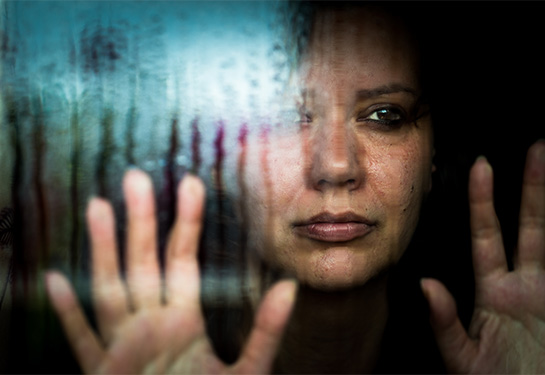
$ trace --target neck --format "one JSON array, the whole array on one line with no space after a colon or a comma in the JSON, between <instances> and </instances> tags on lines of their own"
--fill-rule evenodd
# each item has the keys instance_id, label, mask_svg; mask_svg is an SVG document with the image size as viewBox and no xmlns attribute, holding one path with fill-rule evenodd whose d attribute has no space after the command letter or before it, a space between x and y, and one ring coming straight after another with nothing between
<instances>
[{"instance_id":1,"label":"neck","mask_svg":"<svg viewBox=\"0 0 545 375\"><path fill-rule=\"evenodd\" d=\"M368 373L373 371L380 351L380 345L388 314L386 287L387 277L383 276L362 286L348 290L324 292L313 289L307 286L300 286L294 310L283 339L275 364L274 372L282 373Z\"/></svg>"}]
</instances>

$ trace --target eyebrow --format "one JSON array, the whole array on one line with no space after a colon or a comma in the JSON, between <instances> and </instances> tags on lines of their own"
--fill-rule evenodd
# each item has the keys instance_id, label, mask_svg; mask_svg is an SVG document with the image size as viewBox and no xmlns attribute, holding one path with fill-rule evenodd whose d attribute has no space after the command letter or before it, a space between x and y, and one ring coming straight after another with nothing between
<instances>
[{"instance_id":1,"label":"eyebrow","mask_svg":"<svg viewBox=\"0 0 545 375\"><path fill-rule=\"evenodd\" d=\"M385 95L402 92L410 94L416 98L420 98L420 93L415 89L409 86L398 83L394 83L392 84L380 86L372 89L363 89L356 91L356 97L363 99L369 99ZM301 93L303 97L312 97L316 94L314 89L303 89Z\"/></svg>"},{"instance_id":2,"label":"eyebrow","mask_svg":"<svg viewBox=\"0 0 545 375\"><path fill-rule=\"evenodd\" d=\"M415 97L419 97L419 93L414 88L401 84L393 83L395 84L381 86L376 88L359 90L356 92L356 96L360 98L371 98L378 97L384 95L402 92L408 93Z\"/></svg>"}]
</instances>

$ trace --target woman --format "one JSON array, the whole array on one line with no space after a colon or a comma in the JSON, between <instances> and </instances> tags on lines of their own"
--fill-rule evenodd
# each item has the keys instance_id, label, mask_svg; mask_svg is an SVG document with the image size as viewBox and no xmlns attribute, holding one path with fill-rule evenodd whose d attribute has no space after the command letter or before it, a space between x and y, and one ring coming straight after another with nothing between
<instances>
[{"instance_id":1,"label":"woman","mask_svg":"<svg viewBox=\"0 0 545 375\"><path fill-rule=\"evenodd\" d=\"M197 178L186 175L178 190L177 218L168 244L164 283L161 278L156 251L156 222L151 182L141 171L129 171L123 181L128 213L127 269L126 286L119 273L111 205L97 197L89 205L87 217L93 252L93 293L100 337L90 328L66 279L53 271L47 275L47 290L84 372L172 372L176 373L263 372L368 372L375 371L388 315L386 285L390 271L406 249L415 230L423 200L432 188L433 156L433 131L428 107L423 100L418 58L414 42L396 17L374 8L335 8L316 12L306 51L302 56L300 75L302 88L299 128L289 132L272 130L247 145L248 159L246 185L251 187L247 200L251 243L266 266L298 280L277 282L264 297L239 360L228 367L216 357L206 334L199 298L199 270L196 258L203 210L204 188ZM545 352L542 334L545 321L545 306L540 298L545 286L545 142L539 141L529 150L523 185L518 248L514 272L508 272L500 232L492 201L492 170L485 158L478 158L470 173L469 191L473 255L476 286L475 311L467 333L457 317L454 299L441 283L432 279L422 279L421 287L429 303L432 327L447 370L454 372L541 372L545 370Z\"/></svg>"}]
</instances>

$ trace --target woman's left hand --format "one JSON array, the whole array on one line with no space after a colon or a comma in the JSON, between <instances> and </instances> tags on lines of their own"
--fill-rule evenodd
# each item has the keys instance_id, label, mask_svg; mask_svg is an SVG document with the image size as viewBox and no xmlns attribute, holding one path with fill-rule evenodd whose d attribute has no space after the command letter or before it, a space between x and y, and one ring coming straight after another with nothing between
<instances>
[{"instance_id":1,"label":"woman's left hand","mask_svg":"<svg viewBox=\"0 0 545 375\"><path fill-rule=\"evenodd\" d=\"M452 296L440 282L432 279L422 279L422 287L430 306L430 319L437 341L448 371L459 373L545 373L545 141L539 141L529 149L524 173L518 241L513 271L508 270L500 227L493 205L493 181L492 168L484 158L477 159L470 173L469 192L471 218L472 248L476 290L475 308L468 332L464 329L457 315L455 302Z\"/></svg>"}]
</instances>

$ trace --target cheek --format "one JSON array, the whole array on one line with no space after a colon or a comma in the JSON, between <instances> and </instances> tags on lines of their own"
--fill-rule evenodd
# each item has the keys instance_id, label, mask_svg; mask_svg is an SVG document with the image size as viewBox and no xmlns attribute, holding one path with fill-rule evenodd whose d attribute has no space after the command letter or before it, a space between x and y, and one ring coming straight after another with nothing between
<instances>
[{"instance_id":1,"label":"cheek","mask_svg":"<svg viewBox=\"0 0 545 375\"><path fill-rule=\"evenodd\" d=\"M244 180L247 187L248 196L242 199L249 213L253 232L264 232L263 227L267 228L271 233L279 223L278 218L288 216L292 210L296 209L296 203L301 195L305 185L304 172L304 160L300 141L295 137L276 138L272 137L265 142L261 139L248 146L248 158Z\"/></svg>"},{"instance_id":2,"label":"cheek","mask_svg":"<svg viewBox=\"0 0 545 375\"><path fill-rule=\"evenodd\" d=\"M410 162L397 154L386 154L378 157L371 161L371 165L368 175L368 182L376 194L380 202L383 207L403 211L403 207L407 205L414 196L414 193L421 177L417 170L412 167Z\"/></svg>"},{"instance_id":3,"label":"cheek","mask_svg":"<svg viewBox=\"0 0 545 375\"><path fill-rule=\"evenodd\" d=\"M261 200L267 202L267 205L274 209L277 206L282 206L282 211L291 206L289 202L293 201L300 192L302 186L304 186L304 168L305 162L299 137L272 137L265 143L262 141L257 143L251 150L251 155L249 159L249 179L252 184L250 187L258 187Z\"/></svg>"},{"instance_id":4,"label":"cheek","mask_svg":"<svg viewBox=\"0 0 545 375\"><path fill-rule=\"evenodd\" d=\"M422 201L428 190L431 177L431 162L427 148L410 144L402 147L380 152L370 157L370 164L368 176L370 187L375 193L386 224L386 230L391 239L397 238L399 242L398 247L403 250L407 245L417 225Z\"/></svg>"}]
</instances>

